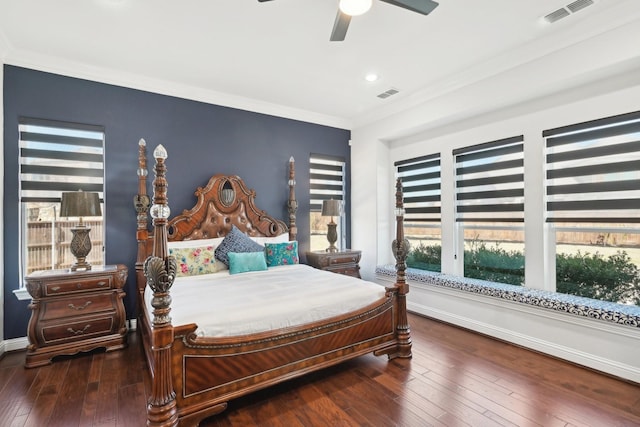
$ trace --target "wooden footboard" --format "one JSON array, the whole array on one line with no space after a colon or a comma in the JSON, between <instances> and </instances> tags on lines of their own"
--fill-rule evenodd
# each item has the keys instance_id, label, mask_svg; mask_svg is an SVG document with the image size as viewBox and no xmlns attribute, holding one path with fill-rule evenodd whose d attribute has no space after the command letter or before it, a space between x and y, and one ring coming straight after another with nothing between
<instances>
[{"instance_id":1,"label":"wooden footboard","mask_svg":"<svg viewBox=\"0 0 640 427\"><path fill-rule=\"evenodd\" d=\"M277 334L262 334L229 339L215 339L197 338L193 335L194 327L177 330L173 347L173 381L177 396L179 420L194 419L194 426L203 418L219 412L225 408L228 401L246 394L292 378L297 377L375 350L384 350L390 345L394 345L394 315L393 298L389 298L376 305L357 313L327 321L281 331Z\"/></svg>"},{"instance_id":2,"label":"wooden footboard","mask_svg":"<svg viewBox=\"0 0 640 427\"><path fill-rule=\"evenodd\" d=\"M305 325L237 337L209 338L196 336L197 324L172 327L170 318L171 302L170 291L176 271L175 260L167 254L167 215L165 166L166 152L160 145L153 154L156 159L153 204L150 208L145 183L146 173L138 173L140 178L139 193L135 200L138 217L138 259L136 265L140 314L138 323L152 379L151 393L147 409L148 426L197 426L202 419L223 412L228 401L266 387L369 353L405 358L411 358L411 342L406 310L406 295L408 288L404 279L405 259L409 245L402 233L402 188L398 181L396 199L398 230L393 245L398 270L397 284L386 289L385 297L361 310ZM297 205L294 192L295 176L291 158L289 184L290 239L295 239L295 212ZM200 200L203 195L222 191L224 182L233 181L225 177L204 189L197 189L198 205L209 209L212 202ZM256 216L278 226L259 227L249 223L245 232L258 230L261 234L282 231L279 222L262 213ZM144 290L147 285L153 290L153 313L149 313L144 302ZM153 237L149 240L145 210L150 210L153 221ZM247 192L237 204L245 208L253 203L253 193ZM144 145L142 141L139 150L140 170L145 167ZM246 214L243 219L233 217L220 222L246 224ZM195 218L217 218L218 215L202 214ZM206 233L221 233L209 224ZM182 224L194 222L182 215L180 219ZM228 202L221 208L226 216L231 214L223 209L232 205ZM194 231L181 229L180 234L191 235Z\"/></svg>"}]
</instances>

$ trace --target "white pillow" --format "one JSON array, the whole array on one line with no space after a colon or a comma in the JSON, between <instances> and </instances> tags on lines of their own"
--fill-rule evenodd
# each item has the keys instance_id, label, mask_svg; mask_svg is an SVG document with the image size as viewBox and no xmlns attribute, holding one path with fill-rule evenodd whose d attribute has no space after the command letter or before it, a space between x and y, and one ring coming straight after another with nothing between
<instances>
[{"instance_id":1,"label":"white pillow","mask_svg":"<svg viewBox=\"0 0 640 427\"><path fill-rule=\"evenodd\" d=\"M282 243L289 242L289 233L287 232L275 237L254 237L250 236L251 239L263 246L267 243Z\"/></svg>"},{"instance_id":2,"label":"white pillow","mask_svg":"<svg viewBox=\"0 0 640 427\"><path fill-rule=\"evenodd\" d=\"M221 238L201 239L194 240L172 241L168 241L168 249L180 249L193 247L200 246L212 246L214 250L221 243L224 238L220 237Z\"/></svg>"}]
</instances>

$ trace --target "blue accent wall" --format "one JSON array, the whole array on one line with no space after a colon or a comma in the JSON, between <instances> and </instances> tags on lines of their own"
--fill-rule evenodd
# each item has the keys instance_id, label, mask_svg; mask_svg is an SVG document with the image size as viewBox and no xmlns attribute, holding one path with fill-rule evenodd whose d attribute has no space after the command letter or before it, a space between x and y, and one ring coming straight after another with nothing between
<instances>
[{"instance_id":1,"label":"blue accent wall","mask_svg":"<svg viewBox=\"0 0 640 427\"><path fill-rule=\"evenodd\" d=\"M137 174L138 140L143 137L147 143L149 175L149 189L153 177L151 153L158 144L163 144L168 151L167 170L169 204L174 215L195 205L194 189L206 184L210 176L218 173L239 175L257 194L256 205L271 215L287 221L288 163L290 155L296 159L296 194L299 204L297 218L299 247L302 256L309 247L309 154L316 153L344 157L350 170L349 131L330 127L189 100L12 66L4 65L4 80L4 337L8 339L26 336L29 317L28 301L18 301L12 292L20 283L19 270L18 117L28 117L105 126L105 186L106 264L122 263L129 267L125 302L128 318L135 318L135 299L136 217L132 199L137 192ZM348 199L345 212L351 212ZM347 172L347 190L351 179ZM349 248L350 236L348 231L347 244Z\"/></svg>"}]
</instances>

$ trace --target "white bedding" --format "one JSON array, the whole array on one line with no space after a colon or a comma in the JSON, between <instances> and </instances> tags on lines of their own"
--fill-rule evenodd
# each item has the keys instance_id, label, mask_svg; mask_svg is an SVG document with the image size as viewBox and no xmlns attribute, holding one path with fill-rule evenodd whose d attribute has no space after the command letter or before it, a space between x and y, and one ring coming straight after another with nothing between
<instances>
[{"instance_id":1,"label":"white bedding","mask_svg":"<svg viewBox=\"0 0 640 427\"><path fill-rule=\"evenodd\" d=\"M319 270L306 265L297 265L271 267L267 270L231 275L226 271L204 275L176 278L171 290L172 301L170 315L174 326L194 323L198 325L198 335L212 337L241 335L308 323L361 308L382 298L385 293L384 286L351 277ZM152 310L150 303L152 293L148 286L144 295L150 314Z\"/></svg>"}]
</instances>

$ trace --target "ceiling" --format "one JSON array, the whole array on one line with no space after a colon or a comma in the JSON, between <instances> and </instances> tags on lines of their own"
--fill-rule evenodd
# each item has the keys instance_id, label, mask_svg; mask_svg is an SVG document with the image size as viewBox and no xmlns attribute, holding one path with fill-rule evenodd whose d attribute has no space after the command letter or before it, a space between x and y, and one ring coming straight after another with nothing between
<instances>
[{"instance_id":1,"label":"ceiling","mask_svg":"<svg viewBox=\"0 0 640 427\"><path fill-rule=\"evenodd\" d=\"M344 42L330 42L329 37L337 10L337 0L278 0L262 3L255 0L3 0L0 4L0 54L5 63L23 66L111 83L347 128L362 124L449 87L461 87L484 77L497 74L523 63L638 18L640 11L637 0L596 0L595 4L552 24L545 24L541 18L572 1L566 0L515 1L511 0L440 0L440 5L427 17L377 0L367 14L353 18ZM376 96L392 88L400 92L384 100ZM381 77L371 84L363 78L370 71Z\"/></svg>"}]
</instances>

